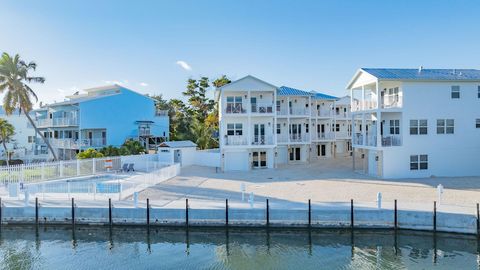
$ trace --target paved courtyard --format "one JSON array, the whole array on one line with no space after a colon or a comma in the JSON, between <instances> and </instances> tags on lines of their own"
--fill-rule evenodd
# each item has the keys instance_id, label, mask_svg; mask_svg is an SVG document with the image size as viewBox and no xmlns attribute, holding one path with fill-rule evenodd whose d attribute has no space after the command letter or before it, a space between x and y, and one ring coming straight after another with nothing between
<instances>
[{"instance_id":1,"label":"paved courtyard","mask_svg":"<svg viewBox=\"0 0 480 270\"><path fill-rule=\"evenodd\" d=\"M480 177L412 179L382 180L369 177L352 171L352 158L338 158L319 161L309 164L286 165L276 169L263 169L246 172L217 172L212 168L194 166L183 168L181 175L140 192L140 199L149 198L159 206L174 207L181 207L184 203L185 197L189 199L195 207L213 207L228 198L231 203L248 207L247 201L250 192L254 192L254 203L264 203L266 198L270 199L273 208L277 204L303 207L310 198L314 204L347 205L352 198L356 203L374 206L378 192L382 193L384 206L392 207L394 199L398 200L399 208L421 208L426 210L433 208L433 201L438 200L436 185L441 184L445 187L440 208L457 208L451 211L462 212L470 212L474 211L476 203L480 201ZM242 196L241 187L245 183L246 190L245 201L241 200Z\"/></svg>"}]
</instances>

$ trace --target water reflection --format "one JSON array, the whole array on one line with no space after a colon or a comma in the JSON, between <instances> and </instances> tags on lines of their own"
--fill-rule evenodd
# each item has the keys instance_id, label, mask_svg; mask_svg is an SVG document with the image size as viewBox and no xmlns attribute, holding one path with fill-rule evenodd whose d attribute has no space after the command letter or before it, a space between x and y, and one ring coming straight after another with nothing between
<instances>
[{"instance_id":1,"label":"water reflection","mask_svg":"<svg viewBox=\"0 0 480 270\"><path fill-rule=\"evenodd\" d=\"M403 231L335 230L277 230L220 228L204 229L193 228L183 229L166 228L84 227L78 225L74 227L17 227L5 226L0 232L0 269L142 269L146 268L183 269L213 268L218 269L316 269L320 268L333 269L398 269L415 268L426 269L433 268L478 269L480 244L476 237L455 234L427 233Z\"/></svg>"}]
</instances>

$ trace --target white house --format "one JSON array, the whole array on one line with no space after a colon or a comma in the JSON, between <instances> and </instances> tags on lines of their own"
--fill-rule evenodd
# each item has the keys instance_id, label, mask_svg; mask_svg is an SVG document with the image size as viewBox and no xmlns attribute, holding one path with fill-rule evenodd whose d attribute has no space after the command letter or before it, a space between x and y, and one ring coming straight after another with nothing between
<instances>
[{"instance_id":1,"label":"white house","mask_svg":"<svg viewBox=\"0 0 480 270\"><path fill-rule=\"evenodd\" d=\"M314 159L326 158L340 154L347 154L350 148L350 104L343 99L311 91L305 91L285 86L277 87L252 76L247 76L217 89L216 95L219 105L219 120L220 124L219 137L222 169L226 171L235 170L248 170L254 168L274 168L279 164L303 162L308 162ZM335 104L340 101L339 106Z\"/></svg>"},{"instance_id":2,"label":"white house","mask_svg":"<svg viewBox=\"0 0 480 270\"><path fill-rule=\"evenodd\" d=\"M384 178L409 178L439 176L469 176L480 175L480 163L478 158L480 151L480 70L464 69L389 69L363 68L358 70L348 85L351 95L352 117L354 121L352 136L353 146L363 159L362 164L354 164L354 168L359 168L371 175Z\"/></svg>"},{"instance_id":3,"label":"white house","mask_svg":"<svg viewBox=\"0 0 480 270\"><path fill-rule=\"evenodd\" d=\"M13 151L12 159L18 159L29 160L34 157L33 153L35 140L35 131L28 121L27 117L22 113L20 114L18 110L15 110L12 114L7 116L2 106L0 106L0 118L7 120L9 123L13 125L15 129L15 133L11 141L7 145L8 151ZM4 160L6 155L2 145L0 147L0 154Z\"/></svg>"}]
</instances>

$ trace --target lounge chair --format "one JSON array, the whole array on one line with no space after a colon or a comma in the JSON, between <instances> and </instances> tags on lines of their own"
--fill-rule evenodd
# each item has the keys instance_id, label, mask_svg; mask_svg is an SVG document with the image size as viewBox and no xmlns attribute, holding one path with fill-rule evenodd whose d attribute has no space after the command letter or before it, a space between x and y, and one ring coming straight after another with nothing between
<instances>
[{"instance_id":1,"label":"lounge chair","mask_svg":"<svg viewBox=\"0 0 480 270\"><path fill-rule=\"evenodd\" d=\"M131 163L129 164L128 165L128 170L126 171L131 171L129 170L134 171L136 171L134 169L134 165L135 164Z\"/></svg>"},{"instance_id":2,"label":"lounge chair","mask_svg":"<svg viewBox=\"0 0 480 270\"><path fill-rule=\"evenodd\" d=\"M128 166L129 164L128 163L124 163L122 168L121 171L123 172L127 172L128 170Z\"/></svg>"}]
</instances>

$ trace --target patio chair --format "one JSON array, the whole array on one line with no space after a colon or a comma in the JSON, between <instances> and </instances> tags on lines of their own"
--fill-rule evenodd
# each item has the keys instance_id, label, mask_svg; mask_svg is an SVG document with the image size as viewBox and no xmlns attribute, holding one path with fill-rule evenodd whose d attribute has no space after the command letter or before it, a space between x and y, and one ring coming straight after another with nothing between
<instances>
[{"instance_id":1,"label":"patio chair","mask_svg":"<svg viewBox=\"0 0 480 270\"><path fill-rule=\"evenodd\" d=\"M124 163L121 170L123 172L128 172L128 166L129 164L128 163Z\"/></svg>"},{"instance_id":2,"label":"patio chair","mask_svg":"<svg viewBox=\"0 0 480 270\"><path fill-rule=\"evenodd\" d=\"M129 165L128 163L128 170L126 171L131 171L129 170L134 171L135 171L134 168L134 163L130 163Z\"/></svg>"}]
</instances>

